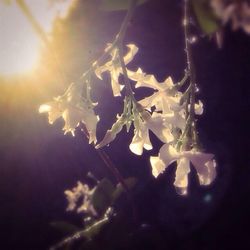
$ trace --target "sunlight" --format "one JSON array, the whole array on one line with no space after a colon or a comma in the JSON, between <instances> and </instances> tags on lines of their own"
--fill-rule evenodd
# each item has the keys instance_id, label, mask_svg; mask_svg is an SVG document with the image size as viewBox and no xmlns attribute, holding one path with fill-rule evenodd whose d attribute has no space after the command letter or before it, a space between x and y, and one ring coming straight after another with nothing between
<instances>
[{"instance_id":1,"label":"sunlight","mask_svg":"<svg viewBox=\"0 0 250 250\"><path fill-rule=\"evenodd\" d=\"M28 73L37 66L39 59L39 54L42 43L41 39L34 30L31 24L18 5L17 1L13 1L10 5L6 5L0 2L0 38L1 36L0 45L0 75L4 75L6 76L15 74L23 74ZM49 5L49 1L38 1L26 0L25 2L31 11L32 14L41 26L44 31L48 33L52 29L53 20L58 16L62 16L66 15L68 7L72 1L69 0L65 1L59 1L53 5Z\"/></svg>"}]
</instances>

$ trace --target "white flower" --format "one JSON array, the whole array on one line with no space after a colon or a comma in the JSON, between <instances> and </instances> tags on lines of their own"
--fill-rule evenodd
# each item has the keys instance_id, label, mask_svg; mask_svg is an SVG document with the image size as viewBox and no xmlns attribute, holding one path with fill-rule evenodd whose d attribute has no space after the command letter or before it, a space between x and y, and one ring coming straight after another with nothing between
<instances>
[{"instance_id":1,"label":"white flower","mask_svg":"<svg viewBox=\"0 0 250 250\"><path fill-rule=\"evenodd\" d=\"M102 73L106 71L109 71L111 76L111 84L114 97L115 96L119 96L122 94L120 93L124 86L119 84L118 80L121 73L122 73L122 69L120 63L119 56L119 52L117 47L116 46L113 50L112 48L111 55L112 59L103 65L96 68L95 72L98 78L102 80ZM135 55L138 51L138 47L136 45L132 44L128 44L127 46L129 50L127 54L124 56L124 60L125 64L126 65L132 61ZM110 43L107 48L105 49L106 51L111 47ZM95 67L95 62L94 65Z\"/></svg>"},{"instance_id":2,"label":"white flower","mask_svg":"<svg viewBox=\"0 0 250 250\"><path fill-rule=\"evenodd\" d=\"M183 195L187 194L188 180L188 175L190 171L190 161L196 170L200 184L201 185L208 185L215 179L216 175L216 163L213 159L214 155L200 152L193 149L194 150L187 151L177 152L173 146L165 144L160 150L158 157L151 157L150 160L152 168L152 173L156 178L160 174L164 172L164 171L172 162L177 161L176 175L174 184L178 192Z\"/></svg>"},{"instance_id":3,"label":"white flower","mask_svg":"<svg viewBox=\"0 0 250 250\"><path fill-rule=\"evenodd\" d=\"M83 213L89 213L94 216L98 215L94 208L91 201L91 197L93 193L93 190L90 190L88 185L84 184L83 184L79 181L78 180L77 184L78 185L71 190L65 190L65 192L64 192L68 201L68 206L66 210L69 211L77 210L77 213L85 212ZM81 198L82 200L82 201L81 205L77 207L78 203Z\"/></svg>"},{"instance_id":4,"label":"white flower","mask_svg":"<svg viewBox=\"0 0 250 250\"><path fill-rule=\"evenodd\" d=\"M147 87L156 90L152 95L141 100L139 102L143 107L150 110L154 105L156 109L156 111L161 111L164 115L170 112L180 110L181 108L180 103L180 99L182 95L180 92L175 91L175 93L170 93L174 86L173 82L171 77L166 78L165 82L160 83L158 82L154 76L155 75L148 75L142 72L143 71L139 68L136 72L128 71L129 78L132 80L137 81L136 85L135 86L136 88L141 87Z\"/></svg>"},{"instance_id":5,"label":"white flower","mask_svg":"<svg viewBox=\"0 0 250 250\"><path fill-rule=\"evenodd\" d=\"M92 107L93 104L88 103L84 102L80 94L81 93L78 88L75 84L72 84L66 92L65 95L54 98L54 101L44 104L39 107L39 112L42 113L48 112L48 119L50 124L53 124L58 118L62 117L65 123L63 129L65 134L69 132L74 136L75 129L79 126L80 122L84 123L89 134L89 143L96 142L96 127L98 120L99 122L99 117L95 115L94 111Z\"/></svg>"},{"instance_id":6,"label":"white flower","mask_svg":"<svg viewBox=\"0 0 250 250\"><path fill-rule=\"evenodd\" d=\"M163 116L161 114L155 113L154 112L152 116L146 111L144 111L142 117L143 115L142 119L140 118L136 119L134 123L135 128L134 131L134 136L131 143L129 147L132 152L138 155L142 155L144 147L147 151L152 149L152 145L149 136L149 130L151 130L162 142L167 143L171 142L174 138L169 128L165 125L165 121Z\"/></svg>"}]
</instances>

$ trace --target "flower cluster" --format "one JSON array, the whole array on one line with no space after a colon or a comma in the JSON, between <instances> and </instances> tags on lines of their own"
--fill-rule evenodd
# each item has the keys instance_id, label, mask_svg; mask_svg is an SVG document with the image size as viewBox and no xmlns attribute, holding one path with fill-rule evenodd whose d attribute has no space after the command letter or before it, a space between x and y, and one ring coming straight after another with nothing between
<instances>
[{"instance_id":1,"label":"flower cluster","mask_svg":"<svg viewBox=\"0 0 250 250\"><path fill-rule=\"evenodd\" d=\"M187 194L188 180L188 174L190 171L190 161L198 173L200 185L208 185L213 181L216 175L216 164L212 154L203 153L194 145L191 134L186 132L192 130L192 123L188 121L187 113L190 113L190 105L184 97L188 90L183 93L178 90L178 84L174 84L170 76L162 83L158 82L154 76L145 74L140 68L135 72L128 71L129 78L136 82L135 88L144 87L153 89L154 91L152 95L143 99L138 102L143 108L150 111L152 115L148 115L146 119L142 119L135 123L134 137L130 146L131 151L137 154L142 154L142 146L147 150L152 149L148 133L149 128L164 144L161 148L158 156L154 156L150 157L150 161L152 168L152 173L155 178L163 172L172 162L177 161L176 175L174 184L178 192L183 195ZM200 116L203 112L203 103L200 101L194 105L194 113ZM196 134L196 131L191 132Z\"/></svg>"},{"instance_id":2,"label":"flower cluster","mask_svg":"<svg viewBox=\"0 0 250 250\"><path fill-rule=\"evenodd\" d=\"M119 55L119 49L118 47L114 47L110 52L111 60L107 62L103 65L99 66L97 62L94 62L93 66L96 67L95 73L98 78L102 80L102 73L106 72L106 71L110 72L111 80L111 84L114 97L115 96L121 96L121 92L124 86L124 85L120 84L119 81L119 77L122 72L122 70ZM128 44L127 46L129 50L123 59L124 59L125 66L126 65L131 62L138 51L138 47L136 45L132 44ZM105 51L109 51L112 45L108 43L108 45L105 50Z\"/></svg>"},{"instance_id":3,"label":"flower cluster","mask_svg":"<svg viewBox=\"0 0 250 250\"><path fill-rule=\"evenodd\" d=\"M87 130L89 134L89 143L95 142L97 141L96 136L96 126L99 120L99 117L95 115L93 108L96 104L95 104L88 99L83 98L81 89L79 85L72 83L65 93L64 95L56 97L53 101L47 103L40 106L39 111L41 113L47 112L48 114L49 123L52 124L59 118L62 117L65 123L63 129L65 133L71 132L74 137L76 127L78 127L81 122L85 125Z\"/></svg>"},{"instance_id":4,"label":"flower cluster","mask_svg":"<svg viewBox=\"0 0 250 250\"><path fill-rule=\"evenodd\" d=\"M72 211L76 210L78 214L79 213L85 213L89 214L93 216L97 216L97 213L91 201L91 198L94 191L94 189L90 190L88 185L84 184L83 184L79 181L78 180L77 184L78 185L71 190L65 190L64 192L68 201L68 206L66 210L68 211Z\"/></svg>"},{"instance_id":5,"label":"flower cluster","mask_svg":"<svg viewBox=\"0 0 250 250\"><path fill-rule=\"evenodd\" d=\"M106 133L102 141L95 148L100 148L108 144L114 140L119 132L126 126L128 132L132 124L134 128L134 135L129 146L131 152L137 155L143 155L143 149L150 150L153 148L150 138L151 131L163 144L159 152L158 156L151 156L150 161L152 168L152 173L155 178L160 174L173 162L177 162L176 174L174 184L178 192L183 195L187 194L188 182L188 175L190 171L190 162L196 170L201 185L208 185L213 181L216 175L216 164L212 154L203 153L199 148L195 123L195 116L203 114L203 105L201 101L195 102L193 85L192 87L190 82L188 72L180 83L174 83L171 77L167 77L164 82L158 82L154 75L145 73L140 67L137 71L129 70L126 65L131 62L138 51L138 47L133 44L128 44L128 53L122 58L119 50L119 46L109 45L106 49L106 54L110 54L111 60L101 65L99 60L94 63L92 72L95 73L98 78L102 79L102 74L107 71L110 75L112 91L114 96L121 96L121 92L124 86L121 82L121 75L126 79L128 83L135 82L135 88L149 88L153 91L152 95L146 97L138 101L136 100L132 91L126 92L123 113L117 116L116 121ZM40 112L48 112L49 116L49 122L53 123L57 118L61 117L65 120L65 125L63 129L65 133L70 132L74 135L75 128L82 122L86 127L89 134L89 143L96 143L96 126L99 119L95 114L93 109L95 105L90 99L89 93L85 99L80 88L87 86L78 84L72 84L63 96L56 97L53 102L45 104L40 107ZM87 194L86 187L79 184L74 193L67 191L68 196L71 201L69 208L75 208L75 201L81 192ZM123 68L121 61L123 58L123 64Z\"/></svg>"}]
</instances>

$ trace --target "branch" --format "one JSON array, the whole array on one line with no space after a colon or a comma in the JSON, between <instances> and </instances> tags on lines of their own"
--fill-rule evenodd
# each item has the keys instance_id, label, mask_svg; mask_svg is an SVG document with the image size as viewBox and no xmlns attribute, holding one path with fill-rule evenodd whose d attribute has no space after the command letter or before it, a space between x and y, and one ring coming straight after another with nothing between
<instances>
[{"instance_id":1,"label":"branch","mask_svg":"<svg viewBox=\"0 0 250 250\"><path fill-rule=\"evenodd\" d=\"M82 79L88 74L92 73L98 66L99 65L104 63L104 59L105 60L107 55L109 55L114 48L115 47L122 42L123 42L128 26L134 12L136 6L137 0L130 0L130 3L129 8L125 17L122 23L119 31L115 39L110 47L94 62L94 66L92 63L92 65L88 70L84 72L80 78L81 79Z\"/></svg>"},{"instance_id":2,"label":"branch","mask_svg":"<svg viewBox=\"0 0 250 250\"><path fill-rule=\"evenodd\" d=\"M116 167L114 163L113 163L108 155L104 150L95 148L96 147L92 144L94 147L94 148L105 165L108 169L114 176L116 179L118 183L120 183L123 188L125 193L126 193L129 203L130 202L134 220L136 223L137 219L137 215L136 208L134 202L134 201L131 195L128 187L123 177L119 171ZM89 135L87 130L85 126L84 125L82 130L88 140L89 136Z\"/></svg>"},{"instance_id":3,"label":"branch","mask_svg":"<svg viewBox=\"0 0 250 250\"><path fill-rule=\"evenodd\" d=\"M190 120L187 124L190 128L188 136L191 137L193 145L196 146L197 144L197 134L196 130L195 111L195 91L196 73L192 55L192 52L189 39L190 39L190 20L189 22L190 16L190 0L184 0L184 30L185 48L187 63L187 71L189 72L190 78L190 91L189 96L187 101L187 105L190 104L189 116L188 116Z\"/></svg>"}]
</instances>

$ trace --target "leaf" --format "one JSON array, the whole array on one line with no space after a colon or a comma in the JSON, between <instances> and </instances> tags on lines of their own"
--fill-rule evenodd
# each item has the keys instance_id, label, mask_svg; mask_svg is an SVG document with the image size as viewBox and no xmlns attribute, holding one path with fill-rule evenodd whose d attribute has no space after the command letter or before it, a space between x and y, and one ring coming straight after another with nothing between
<instances>
[{"instance_id":1,"label":"leaf","mask_svg":"<svg viewBox=\"0 0 250 250\"><path fill-rule=\"evenodd\" d=\"M129 8L129 4L130 0L102 0L101 2L100 9L104 11L116 11L127 10ZM137 3L137 5L141 5L148 1L149 0L138 0Z\"/></svg>"},{"instance_id":2,"label":"leaf","mask_svg":"<svg viewBox=\"0 0 250 250\"><path fill-rule=\"evenodd\" d=\"M50 225L58 230L63 233L72 234L80 230L80 228L74 225L64 221L53 221L55 222L51 222Z\"/></svg>"},{"instance_id":3,"label":"leaf","mask_svg":"<svg viewBox=\"0 0 250 250\"><path fill-rule=\"evenodd\" d=\"M102 214L110 205L112 199L112 195L115 189L113 185L108 179L104 178L98 184L95 189L91 199L93 205L96 211L100 214Z\"/></svg>"},{"instance_id":4,"label":"leaf","mask_svg":"<svg viewBox=\"0 0 250 250\"><path fill-rule=\"evenodd\" d=\"M113 193L112 198L114 202L117 198L121 197L120 196L124 191L124 189L120 183L118 183L114 192ZM135 185L137 183L137 179L134 177L130 177L126 179L124 180L126 181L124 181L126 185L129 188L127 189L132 189Z\"/></svg>"},{"instance_id":5,"label":"leaf","mask_svg":"<svg viewBox=\"0 0 250 250\"><path fill-rule=\"evenodd\" d=\"M111 142L116 138L117 134L119 134L122 129L124 125L125 121L123 116L119 117L117 114L117 119L115 123L112 125L111 129L107 131L104 137L101 142L97 145L94 147L97 149L101 148L107 145Z\"/></svg>"},{"instance_id":6,"label":"leaf","mask_svg":"<svg viewBox=\"0 0 250 250\"><path fill-rule=\"evenodd\" d=\"M192 4L194 12L201 29L202 29L205 34L209 35L215 32L219 29L219 25L216 17L212 9L209 4L211 2L207 0L192 0Z\"/></svg>"}]
</instances>

